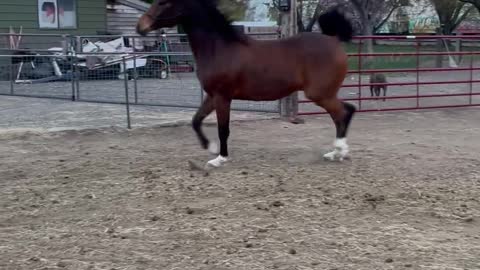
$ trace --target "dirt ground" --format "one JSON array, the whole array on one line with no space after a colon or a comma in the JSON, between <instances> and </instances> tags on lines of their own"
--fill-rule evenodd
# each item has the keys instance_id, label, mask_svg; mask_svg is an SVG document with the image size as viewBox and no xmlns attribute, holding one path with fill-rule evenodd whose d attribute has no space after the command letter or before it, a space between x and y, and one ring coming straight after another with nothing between
<instances>
[{"instance_id":1,"label":"dirt ground","mask_svg":"<svg viewBox=\"0 0 480 270\"><path fill-rule=\"evenodd\" d=\"M0 269L107 269L111 270L156 269L243 269L247 270L266 269L356 269L480 269L480 109L458 109L426 112L365 113L356 115L349 136L351 159L342 163L322 161L321 155L331 149L334 132L333 125L327 116L306 118L306 124L296 125L276 120L233 122L230 144L232 160L226 167L209 173L192 170L187 161L206 162L210 156L201 150L190 127L119 129L99 129L52 132L0 132ZM205 128L211 137L217 134L213 126Z\"/></svg>"}]
</instances>

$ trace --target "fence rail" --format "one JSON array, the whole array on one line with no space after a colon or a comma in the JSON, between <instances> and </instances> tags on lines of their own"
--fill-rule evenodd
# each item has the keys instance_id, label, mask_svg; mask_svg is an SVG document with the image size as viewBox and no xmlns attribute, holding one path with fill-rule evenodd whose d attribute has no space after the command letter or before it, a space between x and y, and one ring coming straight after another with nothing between
<instances>
[{"instance_id":1,"label":"fence rail","mask_svg":"<svg viewBox=\"0 0 480 270\"><path fill-rule=\"evenodd\" d=\"M348 77L342 85L340 92L341 100L353 102L361 112L449 108L480 106L480 76L475 71L480 70L480 35L474 36L365 36L355 37L352 45L348 47L349 67ZM324 110L313 105L311 101L302 96L299 100L299 115L325 114ZM378 96L372 94L371 89L381 86L387 87L387 94ZM371 75L380 73L386 75L386 81L371 81ZM369 41L373 51L366 52Z\"/></svg>"},{"instance_id":2,"label":"fence rail","mask_svg":"<svg viewBox=\"0 0 480 270\"><path fill-rule=\"evenodd\" d=\"M0 34L0 95L53 98L103 103L135 105L163 106L183 108L197 108L203 100L205 94L195 74L196 65L185 34L164 35L157 37L125 36L85 36L22 34ZM260 102L236 101L232 103L232 110L275 113L279 111L279 102ZM278 39L278 33L253 33L252 38ZM12 36L20 38L28 43L18 42L7 44Z\"/></svg>"},{"instance_id":3,"label":"fence rail","mask_svg":"<svg viewBox=\"0 0 480 270\"><path fill-rule=\"evenodd\" d=\"M79 101L118 104L160 106L184 108L198 108L205 95L195 75L195 62L185 34L162 35L157 37L123 36L80 36L41 34L0 34L0 95L52 98ZM480 105L480 74L476 74L480 69L480 35L470 36L365 36L355 37L352 43L346 45L349 61L349 71L339 94L342 99L354 103L360 111L384 111L473 106ZM234 101L231 107L235 110L280 113L280 102L260 102ZM298 105L288 107L301 115L326 113L299 94ZM388 86L387 96L371 96L370 87ZM251 37L261 39L278 39L279 33L252 33ZM387 82L370 82L369 76L378 73L387 75ZM373 51L366 51L371 40Z\"/></svg>"}]
</instances>

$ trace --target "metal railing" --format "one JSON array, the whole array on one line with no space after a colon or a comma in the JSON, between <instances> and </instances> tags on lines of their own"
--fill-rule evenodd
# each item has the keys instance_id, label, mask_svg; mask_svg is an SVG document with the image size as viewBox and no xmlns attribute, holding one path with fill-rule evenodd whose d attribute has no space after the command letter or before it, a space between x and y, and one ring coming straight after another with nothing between
<instances>
[{"instance_id":1,"label":"metal railing","mask_svg":"<svg viewBox=\"0 0 480 270\"><path fill-rule=\"evenodd\" d=\"M161 106L184 108L197 108L205 95L195 75L195 62L185 35L179 34L154 37L126 36L84 36L25 34L0 34L0 95L39 97L113 104ZM339 93L342 99L354 103L360 111L383 111L475 106L480 104L480 92L477 88L480 78L477 72L480 68L480 36L360 36L347 46L349 58L349 73ZM235 101L231 107L236 110L279 113L279 101L263 102ZM300 94L299 98L298 115L325 113ZM386 85L389 89L386 97L370 96L370 86ZM387 83L368 83L369 75L375 73L387 74ZM117 40L115 44L126 47L125 52L102 47L95 42L107 42ZM252 37L260 39L278 39L278 33L253 33ZM374 40L373 52L366 53L367 40ZM12 50L11 36L23 39ZM96 46L99 50L85 50L85 46Z\"/></svg>"},{"instance_id":2,"label":"metal railing","mask_svg":"<svg viewBox=\"0 0 480 270\"><path fill-rule=\"evenodd\" d=\"M480 70L480 36L361 36L354 39L354 45L349 48L349 74L340 91L340 96L343 100L353 102L361 112L378 111L388 111L480 106L480 89L475 87L480 81L480 77L474 72ZM299 100L300 108L299 115L323 114L325 111L315 106L308 100L303 97ZM371 96L370 87L387 86L388 90L386 96ZM370 82L370 75L380 73L386 75L388 82ZM374 52L368 53L364 52L368 39L378 43L372 47Z\"/></svg>"},{"instance_id":3,"label":"metal railing","mask_svg":"<svg viewBox=\"0 0 480 270\"><path fill-rule=\"evenodd\" d=\"M185 35L178 34L155 37L125 36L80 36L56 35L0 34L0 95L52 98L79 101L118 104L160 106L184 108L197 108L203 100L204 94L195 73L196 68L194 59ZM279 111L279 102L261 102L235 101L232 105L232 110L275 113ZM278 33L255 33L251 37L270 38L278 38ZM11 36L19 37L28 43L19 42L14 49L8 42ZM119 46L123 50L115 50Z\"/></svg>"}]
</instances>

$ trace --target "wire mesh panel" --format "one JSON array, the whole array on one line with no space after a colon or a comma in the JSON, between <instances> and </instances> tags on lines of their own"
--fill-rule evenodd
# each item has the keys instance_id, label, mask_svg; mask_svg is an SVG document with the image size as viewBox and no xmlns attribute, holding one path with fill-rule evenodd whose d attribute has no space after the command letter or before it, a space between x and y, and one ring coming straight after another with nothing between
<instances>
[{"instance_id":1,"label":"wire mesh panel","mask_svg":"<svg viewBox=\"0 0 480 270\"><path fill-rule=\"evenodd\" d=\"M71 38L69 35L47 34L38 34L0 33L0 50L12 50L41 53L42 52L51 52L55 51L59 52L66 51L71 43L70 42Z\"/></svg>"},{"instance_id":2,"label":"wire mesh panel","mask_svg":"<svg viewBox=\"0 0 480 270\"><path fill-rule=\"evenodd\" d=\"M0 94L11 94L13 87L12 77L13 71L13 66L11 63L11 59L12 58L5 54L8 52L2 52L0 49L0 54L3 54L3 56L0 56Z\"/></svg>"},{"instance_id":3,"label":"wire mesh panel","mask_svg":"<svg viewBox=\"0 0 480 270\"><path fill-rule=\"evenodd\" d=\"M75 71L76 99L84 101L109 102L112 103L121 103L125 101L125 86L124 82L125 76L127 76L123 70L123 64L121 56L117 60L117 56L111 58L115 60L107 64L101 63L97 63L98 59L111 59L109 58L114 55L102 54L98 55L78 55L87 59L84 61L76 60L75 67Z\"/></svg>"},{"instance_id":4,"label":"wire mesh panel","mask_svg":"<svg viewBox=\"0 0 480 270\"><path fill-rule=\"evenodd\" d=\"M4 55L0 56L0 82L1 88L0 93L4 94L24 96L57 98L72 99L72 71L71 73L72 64L68 58L51 55L25 54L23 55Z\"/></svg>"},{"instance_id":5,"label":"wire mesh panel","mask_svg":"<svg viewBox=\"0 0 480 270\"><path fill-rule=\"evenodd\" d=\"M0 34L0 72L1 88L0 93L14 95L38 97L63 98L71 98L72 90L71 86L72 66L70 60L67 56L71 44L69 36L65 35L35 34L22 34L10 33L8 34Z\"/></svg>"},{"instance_id":6,"label":"wire mesh panel","mask_svg":"<svg viewBox=\"0 0 480 270\"><path fill-rule=\"evenodd\" d=\"M196 76L196 69L194 57L189 45L184 35L164 35L158 38L135 38L132 42L135 46L134 72L136 80L134 80L132 86L136 96L136 101L140 104L147 104L180 107L186 107L197 108L201 103L203 95L201 86ZM142 53L148 53L146 56Z\"/></svg>"},{"instance_id":7,"label":"wire mesh panel","mask_svg":"<svg viewBox=\"0 0 480 270\"><path fill-rule=\"evenodd\" d=\"M83 101L113 103L125 103L125 88L128 87L129 99L132 104L198 108L205 96L196 73L196 64L186 35L180 34L144 37L134 36L83 36L6 34L0 37L0 49L3 55L0 59L0 94L70 99ZM270 112L279 112L279 101L259 102L234 100L232 106L232 110L240 110ZM252 38L266 40L278 38L278 33L255 33L250 35Z\"/></svg>"},{"instance_id":8,"label":"wire mesh panel","mask_svg":"<svg viewBox=\"0 0 480 270\"><path fill-rule=\"evenodd\" d=\"M78 77L77 90L77 98L84 101L119 102L124 102L124 93L119 89L124 86L124 80L127 80L131 102L137 104L197 108L201 103L205 95L196 74L196 64L189 44L185 35L163 35L158 37L119 36L100 36L80 37L76 39L78 51L76 64ZM264 102L234 101L231 109L238 110L278 112L278 101ZM265 39L269 35L261 34L255 34ZM125 62L123 65L122 58Z\"/></svg>"}]
</instances>

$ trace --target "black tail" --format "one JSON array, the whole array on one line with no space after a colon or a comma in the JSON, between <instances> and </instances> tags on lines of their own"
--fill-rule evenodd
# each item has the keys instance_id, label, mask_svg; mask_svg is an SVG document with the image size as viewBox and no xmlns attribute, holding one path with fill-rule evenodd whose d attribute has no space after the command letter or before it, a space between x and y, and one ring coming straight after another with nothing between
<instances>
[{"instance_id":1,"label":"black tail","mask_svg":"<svg viewBox=\"0 0 480 270\"><path fill-rule=\"evenodd\" d=\"M351 24L338 10L334 9L323 14L319 17L318 22L323 34L331 36L337 36L340 41L348 42L352 39L353 35L353 28Z\"/></svg>"}]
</instances>

